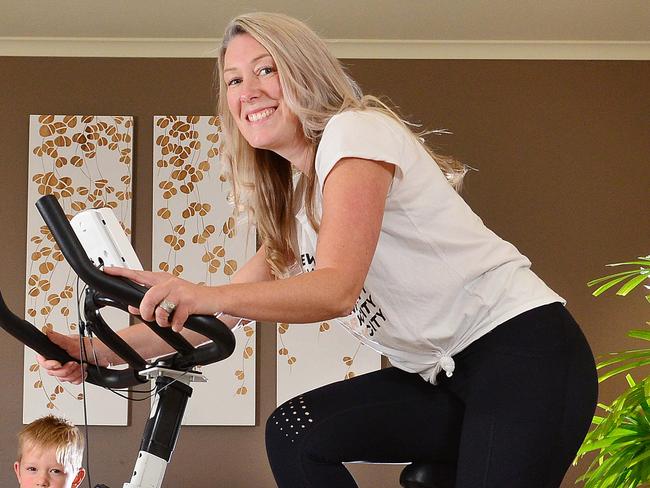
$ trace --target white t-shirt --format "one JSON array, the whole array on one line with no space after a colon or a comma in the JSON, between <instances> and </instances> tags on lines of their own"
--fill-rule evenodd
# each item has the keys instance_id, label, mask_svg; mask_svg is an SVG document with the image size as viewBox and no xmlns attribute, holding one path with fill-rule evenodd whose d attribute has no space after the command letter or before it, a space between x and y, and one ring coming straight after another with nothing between
<instances>
[{"instance_id":1,"label":"white t-shirt","mask_svg":"<svg viewBox=\"0 0 650 488\"><path fill-rule=\"evenodd\" d=\"M531 262L513 246L490 231L449 184L445 176L427 152L400 123L376 111L346 111L331 118L324 131L315 159L318 186L316 190L316 210L319 215L323 183L336 162L349 156L395 164L395 174L387 197L380 236L361 295L352 314L338 320L363 342L386 356L394 366L409 372L416 372L432 383L442 369L450 377L455 366L452 356L500 324L525 311L548 303L564 301L530 270ZM317 235L308 222L304 208L296 214L302 270L314 270Z\"/></svg>"}]
</instances>

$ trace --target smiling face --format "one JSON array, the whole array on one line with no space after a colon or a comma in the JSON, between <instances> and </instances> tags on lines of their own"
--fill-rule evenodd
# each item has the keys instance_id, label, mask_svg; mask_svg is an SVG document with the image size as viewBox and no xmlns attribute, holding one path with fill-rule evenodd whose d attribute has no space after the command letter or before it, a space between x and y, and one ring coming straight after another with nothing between
<instances>
[{"instance_id":1,"label":"smiling face","mask_svg":"<svg viewBox=\"0 0 650 488\"><path fill-rule=\"evenodd\" d=\"M236 35L229 43L224 58L224 80L227 87L227 100L230 113L234 119L241 134L252 147L274 151L294 163L296 154L302 154L306 145L299 120L286 104L284 99L279 75L274 59L264 47L249 34Z\"/></svg>"},{"instance_id":2,"label":"smiling face","mask_svg":"<svg viewBox=\"0 0 650 488\"><path fill-rule=\"evenodd\" d=\"M36 447L24 450L21 460L14 463L14 468L19 484L21 488L75 488L79 486L84 478L85 472L83 468L74 471L70 470L66 471L66 467L59 463L56 458L55 447L45 448L40 448Z\"/></svg>"}]
</instances>

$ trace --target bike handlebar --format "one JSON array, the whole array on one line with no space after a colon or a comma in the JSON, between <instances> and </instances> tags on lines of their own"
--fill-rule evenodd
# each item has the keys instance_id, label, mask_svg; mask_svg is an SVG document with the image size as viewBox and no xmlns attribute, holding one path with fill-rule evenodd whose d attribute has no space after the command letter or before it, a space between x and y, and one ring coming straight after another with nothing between
<instances>
[{"instance_id":1,"label":"bike handlebar","mask_svg":"<svg viewBox=\"0 0 650 488\"><path fill-rule=\"evenodd\" d=\"M90 287L108 298L99 306L105 306L109 301L112 306L126 310L128 305L138 307L148 288L124 278L107 275L94 266L86 254L57 199L50 194L42 197L36 202L36 206L48 227L65 258L80 278ZM178 352L164 359L174 368L184 370L200 365L207 365L224 359L231 355L235 346L235 339L233 333L222 321L211 315L191 315L183 326L204 336L211 341L194 349L180 334L168 328L163 328L154 323L146 324L173 348ZM107 332L100 337L106 345L129 364L129 369L117 370L92 366L88 368L88 381L94 384L115 388L132 386L144 381L137 373L150 364L140 357L117 335ZM55 359L60 362L77 361L51 341L34 326L28 322L14 315L7 307L0 294L0 326L16 338L48 359Z\"/></svg>"}]
</instances>

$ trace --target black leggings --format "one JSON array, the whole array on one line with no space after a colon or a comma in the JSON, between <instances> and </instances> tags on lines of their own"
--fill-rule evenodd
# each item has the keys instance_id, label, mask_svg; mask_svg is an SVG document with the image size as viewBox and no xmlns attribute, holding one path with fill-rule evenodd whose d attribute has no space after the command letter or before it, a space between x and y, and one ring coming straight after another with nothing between
<instances>
[{"instance_id":1,"label":"black leggings","mask_svg":"<svg viewBox=\"0 0 650 488\"><path fill-rule=\"evenodd\" d=\"M597 383L593 356L583 334L574 320L561 304L555 303L528 311L502 324L455 356L456 369L451 379L440 373L436 387L417 375L389 368L325 386L299 396L278 407L266 423L267 453L279 488L335 488L357 487L355 481L342 463L350 461L386 462L430 461L456 472L454 488L558 488L589 427L597 399Z\"/></svg>"}]
</instances>

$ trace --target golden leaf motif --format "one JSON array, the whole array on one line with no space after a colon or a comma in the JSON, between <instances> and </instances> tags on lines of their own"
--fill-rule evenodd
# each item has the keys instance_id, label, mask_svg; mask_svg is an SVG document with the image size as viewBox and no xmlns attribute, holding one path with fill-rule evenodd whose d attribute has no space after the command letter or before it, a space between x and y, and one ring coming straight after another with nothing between
<instances>
[{"instance_id":1,"label":"golden leaf motif","mask_svg":"<svg viewBox=\"0 0 650 488\"><path fill-rule=\"evenodd\" d=\"M236 392L239 395L246 395L248 391L247 388L248 387L243 386L239 388L238 388Z\"/></svg>"},{"instance_id":2,"label":"golden leaf motif","mask_svg":"<svg viewBox=\"0 0 650 488\"><path fill-rule=\"evenodd\" d=\"M354 377L355 375L355 373L351 371L349 372L345 375L345 379L350 379Z\"/></svg>"},{"instance_id":3,"label":"golden leaf motif","mask_svg":"<svg viewBox=\"0 0 650 488\"><path fill-rule=\"evenodd\" d=\"M254 331L252 327L247 325L248 326L244 326L243 331L244 329L245 334L247 337L251 337L254 333Z\"/></svg>"},{"instance_id":4,"label":"golden leaf motif","mask_svg":"<svg viewBox=\"0 0 650 488\"><path fill-rule=\"evenodd\" d=\"M172 249L177 251L184 247L185 243L185 241L173 235L166 235L164 238L164 242L168 244L169 244Z\"/></svg>"},{"instance_id":5,"label":"golden leaf motif","mask_svg":"<svg viewBox=\"0 0 650 488\"><path fill-rule=\"evenodd\" d=\"M319 328L319 332L324 332L329 330L330 328L330 327L329 323L325 322L321 323Z\"/></svg>"},{"instance_id":6,"label":"golden leaf motif","mask_svg":"<svg viewBox=\"0 0 650 488\"><path fill-rule=\"evenodd\" d=\"M287 332L289 328L289 324L285 323L279 323L278 326L278 333L283 334Z\"/></svg>"},{"instance_id":7,"label":"golden leaf motif","mask_svg":"<svg viewBox=\"0 0 650 488\"><path fill-rule=\"evenodd\" d=\"M180 186L180 191L185 194L189 194L193 191L194 187L194 184L190 181Z\"/></svg>"},{"instance_id":8,"label":"golden leaf motif","mask_svg":"<svg viewBox=\"0 0 650 488\"><path fill-rule=\"evenodd\" d=\"M237 262L234 260L227 260L224 265L224 274L228 276L232 275L236 272L237 268Z\"/></svg>"},{"instance_id":9,"label":"golden leaf motif","mask_svg":"<svg viewBox=\"0 0 650 488\"><path fill-rule=\"evenodd\" d=\"M29 368L30 373L31 372L35 372L39 370L39 364L31 364Z\"/></svg>"},{"instance_id":10,"label":"golden leaf motif","mask_svg":"<svg viewBox=\"0 0 650 488\"><path fill-rule=\"evenodd\" d=\"M232 216L228 218L228 219L223 225L222 229L224 234L231 238L235 236L235 220Z\"/></svg>"},{"instance_id":11,"label":"golden leaf motif","mask_svg":"<svg viewBox=\"0 0 650 488\"><path fill-rule=\"evenodd\" d=\"M234 374L237 379L242 380L244 379L245 375L244 371L240 370L236 370Z\"/></svg>"},{"instance_id":12,"label":"golden leaf motif","mask_svg":"<svg viewBox=\"0 0 650 488\"><path fill-rule=\"evenodd\" d=\"M346 356L342 358L342 360L347 366L351 366L353 363L353 359L350 357L348 356Z\"/></svg>"},{"instance_id":13,"label":"golden leaf motif","mask_svg":"<svg viewBox=\"0 0 650 488\"><path fill-rule=\"evenodd\" d=\"M245 346L243 353L243 357L244 359L248 359L252 357L254 352L252 347L248 346L246 348Z\"/></svg>"},{"instance_id":14,"label":"golden leaf motif","mask_svg":"<svg viewBox=\"0 0 650 488\"><path fill-rule=\"evenodd\" d=\"M34 387L35 389L42 388L43 384L41 380L37 380L34 384Z\"/></svg>"},{"instance_id":15,"label":"golden leaf motif","mask_svg":"<svg viewBox=\"0 0 650 488\"><path fill-rule=\"evenodd\" d=\"M64 290L60 293L60 297L63 299L68 299L72 298L73 294L73 287L69 285L64 286Z\"/></svg>"},{"instance_id":16,"label":"golden leaf motif","mask_svg":"<svg viewBox=\"0 0 650 488\"><path fill-rule=\"evenodd\" d=\"M30 308L27 310L27 314L31 317L35 317L37 313L35 309L34 308Z\"/></svg>"},{"instance_id":17,"label":"golden leaf motif","mask_svg":"<svg viewBox=\"0 0 650 488\"><path fill-rule=\"evenodd\" d=\"M74 210L78 212L83 210L86 209L86 203L82 201L74 201L73 203L72 201L71 208Z\"/></svg>"},{"instance_id":18,"label":"golden leaf motif","mask_svg":"<svg viewBox=\"0 0 650 488\"><path fill-rule=\"evenodd\" d=\"M82 133L76 133L72 135L72 141L78 144L83 144L87 142L87 140L86 136Z\"/></svg>"},{"instance_id":19,"label":"golden leaf motif","mask_svg":"<svg viewBox=\"0 0 650 488\"><path fill-rule=\"evenodd\" d=\"M41 137L46 137L50 136L55 133L55 129L54 129L53 125L49 124L45 125L42 125L39 130L39 135L43 136Z\"/></svg>"},{"instance_id":20,"label":"golden leaf motif","mask_svg":"<svg viewBox=\"0 0 650 488\"><path fill-rule=\"evenodd\" d=\"M288 355L288 349L284 347L278 350L278 354L282 356L284 355Z\"/></svg>"},{"instance_id":21,"label":"golden leaf motif","mask_svg":"<svg viewBox=\"0 0 650 488\"><path fill-rule=\"evenodd\" d=\"M179 265L177 265L173 268L172 273L173 275L178 277L179 276L182 274L184 268L183 267L180 263Z\"/></svg>"},{"instance_id":22,"label":"golden leaf motif","mask_svg":"<svg viewBox=\"0 0 650 488\"><path fill-rule=\"evenodd\" d=\"M159 269L162 271L167 272L169 271L169 264L166 262L161 262L159 265Z\"/></svg>"},{"instance_id":23,"label":"golden leaf motif","mask_svg":"<svg viewBox=\"0 0 650 488\"><path fill-rule=\"evenodd\" d=\"M219 270L221 263L218 259L213 259L209 262L208 271L208 272L212 274L216 273Z\"/></svg>"},{"instance_id":24,"label":"golden leaf motif","mask_svg":"<svg viewBox=\"0 0 650 488\"><path fill-rule=\"evenodd\" d=\"M60 147L67 147L71 146L72 142L72 141L69 137L65 136L59 136L54 139L55 146Z\"/></svg>"},{"instance_id":25,"label":"golden leaf motif","mask_svg":"<svg viewBox=\"0 0 650 488\"><path fill-rule=\"evenodd\" d=\"M65 116L63 119L63 123L64 123L70 128L74 128L77 124L77 117L75 116Z\"/></svg>"},{"instance_id":26,"label":"golden leaf motif","mask_svg":"<svg viewBox=\"0 0 650 488\"><path fill-rule=\"evenodd\" d=\"M55 407L55 406L52 402L48 402L47 407L49 409L54 409Z\"/></svg>"},{"instance_id":27,"label":"golden leaf motif","mask_svg":"<svg viewBox=\"0 0 650 488\"><path fill-rule=\"evenodd\" d=\"M291 365L295 364L297 362L297 358L294 356L292 356L288 358L287 361L288 364Z\"/></svg>"},{"instance_id":28,"label":"golden leaf motif","mask_svg":"<svg viewBox=\"0 0 650 488\"><path fill-rule=\"evenodd\" d=\"M171 217L171 211L167 208L162 208L157 211L157 215L163 219L167 220L168 219Z\"/></svg>"}]
</instances>

